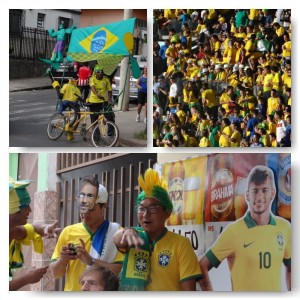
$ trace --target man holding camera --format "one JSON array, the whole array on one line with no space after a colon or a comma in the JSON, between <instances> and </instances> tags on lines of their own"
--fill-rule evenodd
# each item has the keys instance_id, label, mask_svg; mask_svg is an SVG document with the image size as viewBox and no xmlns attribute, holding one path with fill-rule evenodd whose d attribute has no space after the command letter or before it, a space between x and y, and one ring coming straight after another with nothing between
<instances>
[{"instance_id":1,"label":"man holding camera","mask_svg":"<svg viewBox=\"0 0 300 300\"><path fill-rule=\"evenodd\" d=\"M65 291L80 291L81 287L79 281L81 274L87 266L97 265L102 266L111 270L118 276L121 269L121 265L117 263L123 261L123 255L117 252L112 239L115 232L120 228L119 224L110 222L104 219L105 211L107 205L108 193L105 187L99 184L97 179L93 177L84 177L81 182L80 192L78 198L79 210L82 222L68 226L61 232L52 257L52 262L50 266L53 276L57 279L65 276Z\"/></svg>"}]
</instances>

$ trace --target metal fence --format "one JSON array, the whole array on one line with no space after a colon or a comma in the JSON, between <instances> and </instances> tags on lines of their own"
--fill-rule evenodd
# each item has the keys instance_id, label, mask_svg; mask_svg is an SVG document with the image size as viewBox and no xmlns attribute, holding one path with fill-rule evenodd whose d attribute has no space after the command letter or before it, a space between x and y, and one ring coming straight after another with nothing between
<instances>
[{"instance_id":1,"label":"metal fence","mask_svg":"<svg viewBox=\"0 0 300 300\"><path fill-rule=\"evenodd\" d=\"M56 38L51 38L48 33L47 30L43 30L35 28L25 27L21 27L21 30L18 32L9 32L9 57L14 59L31 60L35 60L39 58L50 58L56 42Z\"/></svg>"}]
</instances>

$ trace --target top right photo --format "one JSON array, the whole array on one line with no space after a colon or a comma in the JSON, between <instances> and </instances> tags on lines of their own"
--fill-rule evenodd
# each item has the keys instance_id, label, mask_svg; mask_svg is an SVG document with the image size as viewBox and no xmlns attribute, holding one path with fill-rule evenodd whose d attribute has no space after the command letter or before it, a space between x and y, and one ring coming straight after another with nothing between
<instances>
[{"instance_id":1,"label":"top right photo","mask_svg":"<svg viewBox=\"0 0 300 300\"><path fill-rule=\"evenodd\" d=\"M292 34L291 9L181 9L153 9L153 147L291 147L291 117L292 107L291 62Z\"/></svg>"}]
</instances>

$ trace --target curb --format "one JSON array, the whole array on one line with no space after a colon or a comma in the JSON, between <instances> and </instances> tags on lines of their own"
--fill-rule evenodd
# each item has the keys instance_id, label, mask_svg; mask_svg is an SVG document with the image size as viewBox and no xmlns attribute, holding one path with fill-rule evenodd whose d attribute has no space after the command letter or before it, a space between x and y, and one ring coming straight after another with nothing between
<instances>
[{"instance_id":1,"label":"curb","mask_svg":"<svg viewBox=\"0 0 300 300\"><path fill-rule=\"evenodd\" d=\"M124 147L147 147L147 140L146 142L145 140L146 144L141 144L141 142L130 141L119 138L119 146Z\"/></svg>"},{"instance_id":2,"label":"curb","mask_svg":"<svg viewBox=\"0 0 300 300\"><path fill-rule=\"evenodd\" d=\"M52 89L52 86L47 85L49 86L45 86L30 88L16 88L12 90L9 90L9 92L15 92L28 91L39 90Z\"/></svg>"}]
</instances>

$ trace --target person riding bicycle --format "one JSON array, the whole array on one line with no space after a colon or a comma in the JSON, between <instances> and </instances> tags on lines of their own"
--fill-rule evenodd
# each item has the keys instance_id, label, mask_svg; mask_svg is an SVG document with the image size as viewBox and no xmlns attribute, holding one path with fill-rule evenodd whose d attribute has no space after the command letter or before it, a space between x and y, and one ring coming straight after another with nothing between
<instances>
[{"instance_id":1,"label":"person riding bicycle","mask_svg":"<svg viewBox=\"0 0 300 300\"><path fill-rule=\"evenodd\" d=\"M110 81L108 77L104 76L103 70L100 66L96 66L94 70L95 75L90 78L90 86L91 90L90 97L85 101L87 102L93 104L89 106L91 112L95 112L104 111L108 110L108 105L112 103L112 89ZM113 122L115 121L115 116L113 112L105 113L106 119ZM96 121L99 115L95 114L92 114L90 115L92 123Z\"/></svg>"},{"instance_id":2,"label":"person riding bicycle","mask_svg":"<svg viewBox=\"0 0 300 300\"><path fill-rule=\"evenodd\" d=\"M80 107L78 103L79 100L82 100L81 96L81 92L77 86L76 83L78 82L73 78L68 80L70 81L62 86L61 90L59 84L56 80L52 84L53 88L57 91L59 99L60 99L59 113L61 113L67 109L69 106L74 112L74 117L70 122L69 124L66 124L65 130L68 131L67 138L70 141L74 139L73 132L71 131L77 129L72 127L76 121L78 117L79 118Z\"/></svg>"}]
</instances>

